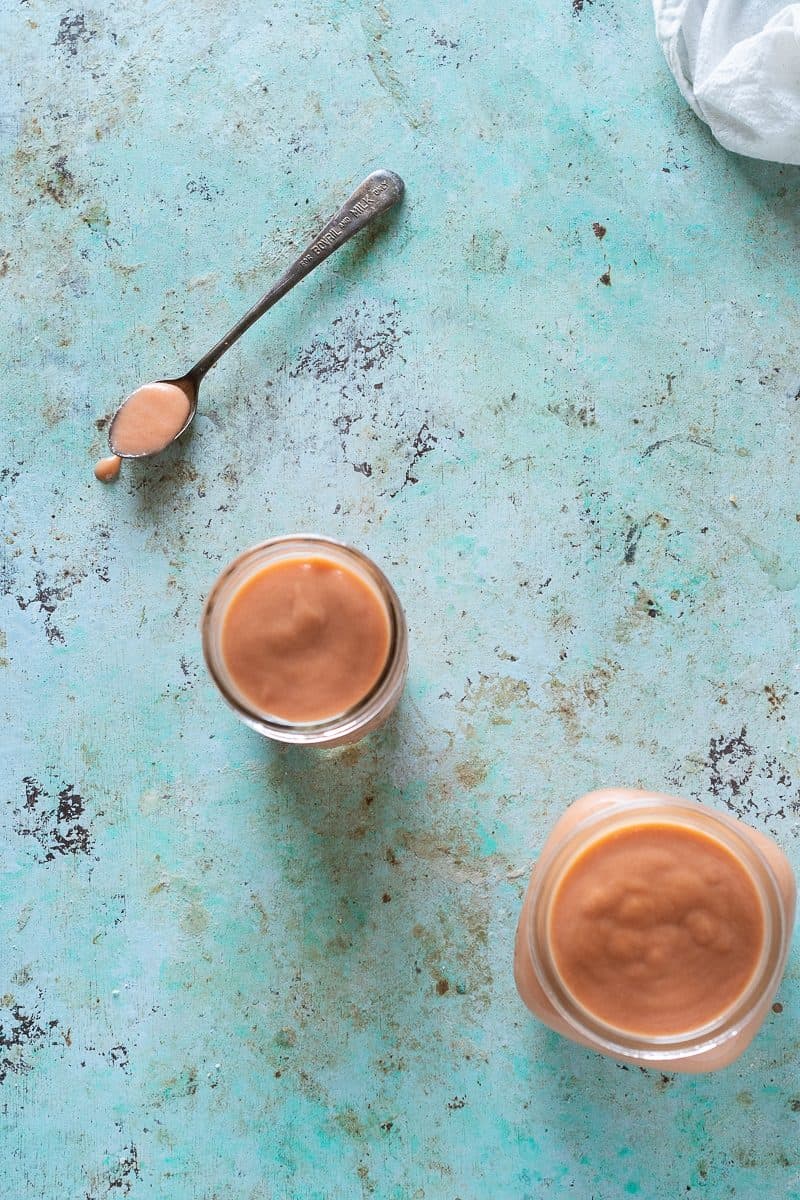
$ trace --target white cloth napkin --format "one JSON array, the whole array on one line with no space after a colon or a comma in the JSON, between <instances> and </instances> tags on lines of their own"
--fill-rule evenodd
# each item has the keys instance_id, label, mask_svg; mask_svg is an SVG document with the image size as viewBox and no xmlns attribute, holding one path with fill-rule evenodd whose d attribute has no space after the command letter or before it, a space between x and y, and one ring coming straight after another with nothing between
<instances>
[{"instance_id":1,"label":"white cloth napkin","mask_svg":"<svg viewBox=\"0 0 800 1200\"><path fill-rule=\"evenodd\" d=\"M779 0L653 0L657 35L682 94L700 118L709 125L715 137L726 149L751 157L800 165L800 3L785 4Z\"/></svg>"}]
</instances>

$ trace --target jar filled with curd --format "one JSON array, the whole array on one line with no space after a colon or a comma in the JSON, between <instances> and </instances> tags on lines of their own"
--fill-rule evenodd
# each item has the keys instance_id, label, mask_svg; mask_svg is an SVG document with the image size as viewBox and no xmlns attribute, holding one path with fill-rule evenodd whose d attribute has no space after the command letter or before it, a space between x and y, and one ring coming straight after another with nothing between
<instances>
[{"instance_id":1,"label":"jar filled with curd","mask_svg":"<svg viewBox=\"0 0 800 1200\"><path fill-rule=\"evenodd\" d=\"M202 619L203 653L210 673L221 694L240 719L266 737L286 743L312 746L333 746L356 741L386 722L398 703L407 675L407 630L402 606L391 584L377 565L356 548L320 535L289 535L268 540L243 552L228 565L215 582L205 604Z\"/></svg>"},{"instance_id":2,"label":"jar filled with curd","mask_svg":"<svg viewBox=\"0 0 800 1200\"><path fill-rule=\"evenodd\" d=\"M734 818L698 803L666 795L627 789L609 789L588 794L570 806L555 825L534 868L518 925L514 963L515 978L522 1000L539 1019L562 1035L618 1060L674 1071L701 1072L725 1067L745 1050L767 1015L785 967L794 917L796 886L789 860L771 839Z\"/></svg>"}]
</instances>

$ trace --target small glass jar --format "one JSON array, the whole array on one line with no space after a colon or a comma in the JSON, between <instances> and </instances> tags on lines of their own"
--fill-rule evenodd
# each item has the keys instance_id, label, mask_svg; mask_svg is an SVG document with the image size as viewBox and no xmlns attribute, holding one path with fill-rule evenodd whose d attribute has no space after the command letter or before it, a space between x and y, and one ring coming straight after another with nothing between
<instances>
[{"instance_id":1,"label":"small glass jar","mask_svg":"<svg viewBox=\"0 0 800 1200\"><path fill-rule=\"evenodd\" d=\"M385 723L398 704L407 674L407 629L404 613L397 594L381 570L365 554L346 544L321 535L293 534L270 539L246 550L234 559L217 578L205 603L201 620L202 645L206 664L213 680L226 702L243 722L267 738L296 745L329 747L357 741ZM384 605L389 624L389 647L385 665L380 676L368 693L346 711L313 723L295 723L260 711L237 689L227 669L222 652L222 632L225 615L234 596L246 581L268 566L285 559L310 558L321 558L339 565L360 577Z\"/></svg>"},{"instance_id":2,"label":"small glass jar","mask_svg":"<svg viewBox=\"0 0 800 1200\"><path fill-rule=\"evenodd\" d=\"M609 789L588 794L570 806L555 825L534 867L517 929L514 963L515 978L522 1000L541 1021L568 1038L615 1059L670 1071L701 1072L723 1068L739 1056L755 1036L771 1005L785 967L793 925L796 885L787 857L771 839L739 821L700 804L661 794L625 789ZM647 825L674 826L708 836L726 848L744 868L754 886L763 909L764 934L759 963L743 992L708 1024L665 1036L642 1036L614 1026L596 1017L573 996L559 973L550 942L550 921L559 886L579 856L611 833Z\"/></svg>"}]
</instances>

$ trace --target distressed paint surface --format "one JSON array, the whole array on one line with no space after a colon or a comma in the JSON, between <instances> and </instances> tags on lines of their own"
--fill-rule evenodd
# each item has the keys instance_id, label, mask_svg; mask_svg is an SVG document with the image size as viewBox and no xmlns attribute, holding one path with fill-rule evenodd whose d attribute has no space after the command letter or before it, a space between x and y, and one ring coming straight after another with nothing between
<instances>
[{"instance_id":1,"label":"distressed paint surface","mask_svg":"<svg viewBox=\"0 0 800 1200\"><path fill-rule=\"evenodd\" d=\"M530 1020L516 998L509 963L525 874L556 814L585 788L615 782L673 789L729 810L774 834L799 866L800 795L797 608L800 561L797 171L729 157L683 105L655 45L648 6L628 0L423 4L420 0L228 6L206 0L73 6L26 0L0 17L3 335L0 891L0 1194L3 1200L421 1198L800 1197L800 990L796 947L774 1012L742 1062L718 1077L681 1078L626 1069L562 1041ZM411 634L411 682L396 721L358 747L313 755L275 749L235 722L203 673L197 627L201 602L222 563L255 540L304 528L354 541L383 563L406 604ZM196 426L181 446L105 488L91 477L108 413L136 383L185 369L254 299L361 176L378 164L397 169L409 185L403 210L322 267L245 338L205 381Z\"/></svg>"}]
</instances>

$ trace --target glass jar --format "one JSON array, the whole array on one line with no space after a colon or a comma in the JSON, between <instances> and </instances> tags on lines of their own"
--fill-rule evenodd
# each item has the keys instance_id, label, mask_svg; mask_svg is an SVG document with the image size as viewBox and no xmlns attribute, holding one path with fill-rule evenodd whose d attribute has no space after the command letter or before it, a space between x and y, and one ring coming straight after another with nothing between
<instances>
[{"instance_id":1,"label":"glass jar","mask_svg":"<svg viewBox=\"0 0 800 1200\"><path fill-rule=\"evenodd\" d=\"M381 570L362 552L341 542L319 535L293 534L270 539L246 550L235 558L217 578L205 603L201 621L203 654L211 677L225 700L242 721L262 735L277 741L307 746L334 746L357 741L386 722L400 699L407 673L407 629L404 613L397 594ZM389 624L389 647L385 665L379 678L369 692L347 711L313 723L298 723L284 720L256 709L234 684L227 669L222 652L222 629L227 610L233 598L245 582L268 566L283 559L323 558L354 573L366 583L384 606Z\"/></svg>"},{"instance_id":2,"label":"glass jar","mask_svg":"<svg viewBox=\"0 0 800 1200\"><path fill-rule=\"evenodd\" d=\"M660 794L626 789L611 789L590 793L571 805L556 823L533 870L517 930L514 965L516 983L523 1001L541 1021L570 1039L616 1059L670 1071L699 1072L723 1068L740 1055L758 1031L772 1003L786 963L794 916L796 885L787 857L771 839L737 820L698 803ZM612 833L649 825L677 827L712 839L730 852L750 878L762 906L764 935L758 965L744 989L732 1003L704 1026L662 1036L643 1036L612 1025L591 1013L570 991L558 970L550 936L550 923L560 885L580 855Z\"/></svg>"}]
</instances>

